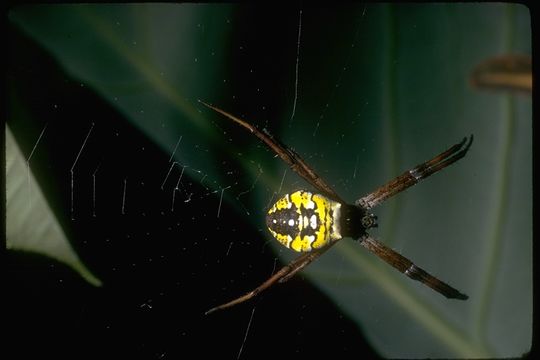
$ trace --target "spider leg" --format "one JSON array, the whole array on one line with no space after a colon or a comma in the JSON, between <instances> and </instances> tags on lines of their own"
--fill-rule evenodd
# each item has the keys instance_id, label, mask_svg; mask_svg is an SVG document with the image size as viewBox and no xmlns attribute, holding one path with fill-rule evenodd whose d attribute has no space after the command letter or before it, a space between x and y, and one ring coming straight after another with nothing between
<instances>
[{"instance_id":1,"label":"spider leg","mask_svg":"<svg viewBox=\"0 0 540 360\"><path fill-rule=\"evenodd\" d=\"M291 167L291 169L301 176L309 183L317 189L324 195L334 200L345 203L334 190L307 165L303 159L294 151L271 136L268 132L259 130L254 126L239 118L234 116L223 110L200 100L199 102L211 109L221 114L248 130L262 141L284 161Z\"/></svg>"},{"instance_id":2,"label":"spider leg","mask_svg":"<svg viewBox=\"0 0 540 360\"><path fill-rule=\"evenodd\" d=\"M283 267L277 272L256 288L242 296L223 304L210 309L205 314L207 315L216 311L221 310L240 304L253 298L276 283L282 283L290 279L293 275L316 259L330 248L332 244L328 246L306 253L298 257L287 265Z\"/></svg>"},{"instance_id":3,"label":"spider leg","mask_svg":"<svg viewBox=\"0 0 540 360\"><path fill-rule=\"evenodd\" d=\"M366 210L376 206L388 198L397 194L414 185L421 180L445 168L465 156L473 141L472 135L442 153L406 172L355 202L359 206ZM345 203L329 185L313 171L297 153L275 139L267 131L260 131L252 125L218 108L199 100L204 105L228 118L248 130L263 142L296 172L324 195L334 200ZM364 247L407 276L421 282L449 298L465 300L469 297L421 269L408 259L370 237L363 237L360 242ZM242 296L208 310L206 314L231 307L249 300L275 284L285 282L328 250L336 241L323 248L303 254L281 269L256 288Z\"/></svg>"},{"instance_id":4,"label":"spider leg","mask_svg":"<svg viewBox=\"0 0 540 360\"><path fill-rule=\"evenodd\" d=\"M365 209L369 209L375 207L385 200L407 189L422 180L452 164L465 156L473 141L473 134L469 138L465 138L459 143L454 145L450 148L431 159L419 165L412 169L407 171L358 200L355 203Z\"/></svg>"},{"instance_id":5,"label":"spider leg","mask_svg":"<svg viewBox=\"0 0 540 360\"><path fill-rule=\"evenodd\" d=\"M266 131L261 131L247 122L219 108L199 100L199 102L211 109L223 115L246 129L256 136L284 161L299 175L324 195L336 201L346 203L323 179L319 177L307 163L294 151L274 138ZM249 300L257 296L258 294L272 286L277 282L282 283L288 280L298 272L320 256L330 248L334 243L328 246L303 254L281 269L264 282L258 287L242 296L231 301L215 307L205 312L207 314L233 306Z\"/></svg>"},{"instance_id":6,"label":"spider leg","mask_svg":"<svg viewBox=\"0 0 540 360\"><path fill-rule=\"evenodd\" d=\"M398 270L412 279L419 281L448 298L454 299L465 300L469 297L437 278L431 275L424 270L414 264L413 262L381 243L368 236L362 239L361 240L361 244L368 250Z\"/></svg>"},{"instance_id":7,"label":"spider leg","mask_svg":"<svg viewBox=\"0 0 540 360\"><path fill-rule=\"evenodd\" d=\"M312 251L308 253L300 259L300 257L295 260L295 266L289 272L279 279L279 283L283 283L289 280L297 273L307 266L312 262L318 258L335 244L338 242L336 241L330 243L326 246L322 248Z\"/></svg>"}]
</instances>

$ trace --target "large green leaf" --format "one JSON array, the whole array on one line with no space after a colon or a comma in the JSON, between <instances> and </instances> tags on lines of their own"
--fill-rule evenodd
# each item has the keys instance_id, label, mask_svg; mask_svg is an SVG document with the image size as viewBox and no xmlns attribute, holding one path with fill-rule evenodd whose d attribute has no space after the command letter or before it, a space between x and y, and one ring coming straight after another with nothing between
<instances>
[{"instance_id":1,"label":"large green leaf","mask_svg":"<svg viewBox=\"0 0 540 360\"><path fill-rule=\"evenodd\" d=\"M516 357L530 349L532 329L532 171L531 104L528 96L474 91L467 82L477 63L500 53L530 53L530 21L527 9L519 5L489 4L434 4L349 6L345 8L303 9L301 27L296 25L274 43L257 44L257 22L265 13L238 5L89 5L25 6L10 11L10 19L51 53L68 73L97 92L165 149L171 152L182 133L182 149L176 159L204 172L215 190L231 185L229 201L240 209L245 206L262 217L274 190L287 191L307 186L268 153L259 151L257 139L221 137L217 130L235 127L197 104L197 98L215 103L256 123L267 128L302 155L350 202L378 185L473 133L476 139L466 159L379 207L380 229L373 235L470 296L467 302L450 301L395 272L349 239L344 241L305 271L313 282L330 295L339 306L364 329L366 336L383 356L395 357ZM201 147L224 148L225 156L238 160L255 184L249 191L234 187L216 153L201 151ZM283 9L284 13L298 18L298 9ZM262 227L260 219L252 216L254 226ZM288 65L274 69L272 62Z\"/></svg>"}]
</instances>

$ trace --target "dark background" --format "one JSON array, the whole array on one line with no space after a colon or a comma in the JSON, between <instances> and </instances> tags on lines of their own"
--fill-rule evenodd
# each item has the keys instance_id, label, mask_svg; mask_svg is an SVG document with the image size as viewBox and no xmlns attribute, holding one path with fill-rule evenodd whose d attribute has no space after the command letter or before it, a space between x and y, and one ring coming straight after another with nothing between
<instances>
[{"instance_id":1,"label":"dark background","mask_svg":"<svg viewBox=\"0 0 540 360\"><path fill-rule=\"evenodd\" d=\"M253 307L255 311L242 352L241 358L315 357L352 358L374 353L363 339L361 330L352 322L323 294L299 276L282 286L278 286L254 301L223 312L205 316L204 312L211 307L237 296L266 279L273 270L275 258L271 251L261 253L262 235L235 209L223 201L219 219L215 219L216 197L204 197L187 206L180 198L173 212L169 211L171 204L171 192L159 189L170 157L97 95L64 72L43 49L8 23L8 66L7 73L9 116L25 114L9 125L26 159L45 124L48 129L32 159L32 170L46 198L80 258L103 283L104 287L92 287L68 267L49 258L25 252L8 251L6 255L7 272L6 277L4 319L9 359L66 358L74 359L119 358L163 359L216 356L235 359L242 345ZM274 16L254 17L260 22L250 37L245 38L252 47L262 43L260 51L278 53L282 45L271 42L281 27L270 26L276 17L282 22L298 23L297 16L283 17L276 8ZM77 153L93 122L94 127L74 171L74 220L71 219L70 171ZM196 194L205 193L201 185L186 172L183 184ZM96 186L96 217L92 213L92 175L99 163ZM227 247L232 239L256 245L237 247L226 258ZM252 10L236 14L238 22L252 29L248 17ZM121 213L123 179L127 179L125 214ZM240 57L229 60L237 67L249 66ZM280 58L260 56L261 61L280 62ZM289 102L290 96L276 96L276 102ZM177 176L167 182L170 187L176 181L179 169L171 171ZM277 74L270 71L260 75L275 78Z\"/></svg>"}]
</instances>

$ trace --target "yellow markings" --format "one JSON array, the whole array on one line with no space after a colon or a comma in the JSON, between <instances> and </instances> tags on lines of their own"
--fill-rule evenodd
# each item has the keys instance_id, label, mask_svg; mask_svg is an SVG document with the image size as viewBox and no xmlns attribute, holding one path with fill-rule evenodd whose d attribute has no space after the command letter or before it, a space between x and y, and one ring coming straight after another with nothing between
<instances>
[{"instance_id":1,"label":"yellow markings","mask_svg":"<svg viewBox=\"0 0 540 360\"><path fill-rule=\"evenodd\" d=\"M325 226L321 224L319 227L319 230L315 232L316 234L316 238L313 244L314 249L315 248L320 248L326 245L330 242L329 241L328 233Z\"/></svg>"},{"instance_id":2,"label":"yellow markings","mask_svg":"<svg viewBox=\"0 0 540 360\"><path fill-rule=\"evenodd\" d=\"M272 207L268 210L267 214L270 215L282 210L289 209L292 207L292 203L289 199L289 193L276 201Z\"/></svg>"},{"instance_id":3,"label":"yellow markings","mask_svg":"<svg viewBox=\"0 0 540 360\"><path fill-rule=\"evenodd\" d=\"M316 206L315 207L314 211L318 214L319 220L321 224L326 224L326 214L331 207L330 203L329 205L330 200L326 199L326 198L316 194L313 196L313 200Z\"/></svg>"},{"instance_id":4,"label":"yellow markings","mask_svg":"<svg viewBox=\"0 0 540 360\"><path fill-rule=\"evenodd\" d=\"M284 234L280 234L271 230L270 231L272 234L280 243L288 248L289 248L292 240L292 238L290 235Z\"/></svg>"},{"instance_id":5,"label":"yellow markings","mask_svg":"<svg viewBox=\"0 0 540 360\"><path fill-rule=\"evenodd\" d=\"M291 208L292 204L289 200L289 195L287 194L276 202L268 212L270 214L280 210L287 209Z\"/></svg>"},{"instance_id":6,"label":"yellow markings","mask_svg":"<svg viewBox=\"0 0 540 360\"><path fill-rule=\"evenodd\" d=\"M312 246L311 246L315 238L316 237L312 235L310 236L306 235L302 237L298 236L294 237L296 238L291 242L290 247L294 250L300 252L308 252L312 250Z\"/></svg>"},{"instance_id":7,"label":"yellow markings","mask_svg":"<svg viewBox=\"0 0 540 360\"><path fill-rule=\"evenodd\" d=\"M339 223L340 210L341 204L327 198L322 195L300 190L286 195L277 201L270 209L267 216L267 223L272 234L281 244L298 252L305 252L328 245L331 242L341 238Z\"/></svg>"},{"instance_id":8,"label":"yellow markings","mask_svg":"<svg viewBox=\"0 0 540 360\"><path fill-rule=\"evenodd\" d=\"M298 214L302 214L301 212L301 208L303 207L307 208L307 206L305 206L311 202L312 193L301 191L297 191L291 194L290 195L290 201L295 207Z\"/></svg>"}]
</instances>

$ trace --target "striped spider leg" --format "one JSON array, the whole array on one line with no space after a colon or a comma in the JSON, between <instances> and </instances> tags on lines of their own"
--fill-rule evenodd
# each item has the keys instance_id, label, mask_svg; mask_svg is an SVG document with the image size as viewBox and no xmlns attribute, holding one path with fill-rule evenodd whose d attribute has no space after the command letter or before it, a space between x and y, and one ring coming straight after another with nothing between
<instances>
[{"instance_id":1,"label":"striped spider leg","mask_svg":"<svg viewBox=\"0 0 540 360\"><path fill-rule=\"evenodd\" d=\"M465 156L473 141L473 134L469 138L465 138L459 143L454 145L447 150L427 161L404 173L373 191L355 202L355 204L367 210L372 208L389 198L407 189L422 180L452 164ZM428 273L400 254L372 238L368 236L361 240L361 243L364 247L392 266L412 279L419 281L448 298L463 300L468 299L468 296L460 292L454 288Z\"/></svg>"},{"instance_id":2,"label":"striped spider leg","mask_svg":"<svg viewBox=\"0 0 540 360\"><path fill-rule=\"evenodd\" d=\"M282 144L268 133L259 131L256 127L228 113L223 110L199 100L199 102L211 109L223 115L248 130L262 141L284 161L298 174L322 193L334 200L344 203L344 202L330 186L312 170L296 152Z\"/></svg>"},{"instance_id":3,"label":"striped spider leg","mask_svg":"<svg viewBox=\"0 0 540 360\"><path fill-rule=\"evenodd\" d=\"M277 272L255 289L238 298L208 310L206 314L231 307L251 299L275 284L285 282L328 250L343 237L351 237L359 240L364 247L401 272L413 279L423 283L447 297L464 300L468 297L425 271L403 256L368 236L367 229L377 226L375 217L368 210L440 170L450 165L464 156L472 143L472 135L465 147L466 139L428 161L406 172L350 205L343 201L331 187L310 168L296 152L282 144L267 133L259 131L256 127L216 107L200 101L204 105L223 115L248 130L262 141L296 172L322 194L315 194L305 191L299 191L287 195L276 202L267 215L267 225L274 236L285 246L304 253Z\"/></svg>"},{"instance_id":4,"label":"striped spider leg","mask_svg":"<svg viewBox=\"0 0 540 360\"><path fill-rule=\"evenodd\" d=\"M454 145L447 150L436 156L430 160L418 165L412 169L404 172L404 173L378 188L374 191L356 201L356 204L366 209L370 209L378 205L385 200L407 189L422 180L452 164L465 156L473 141L473 134L469 138L465 138L459 143Z\"/></svg>"}]
</instances>

